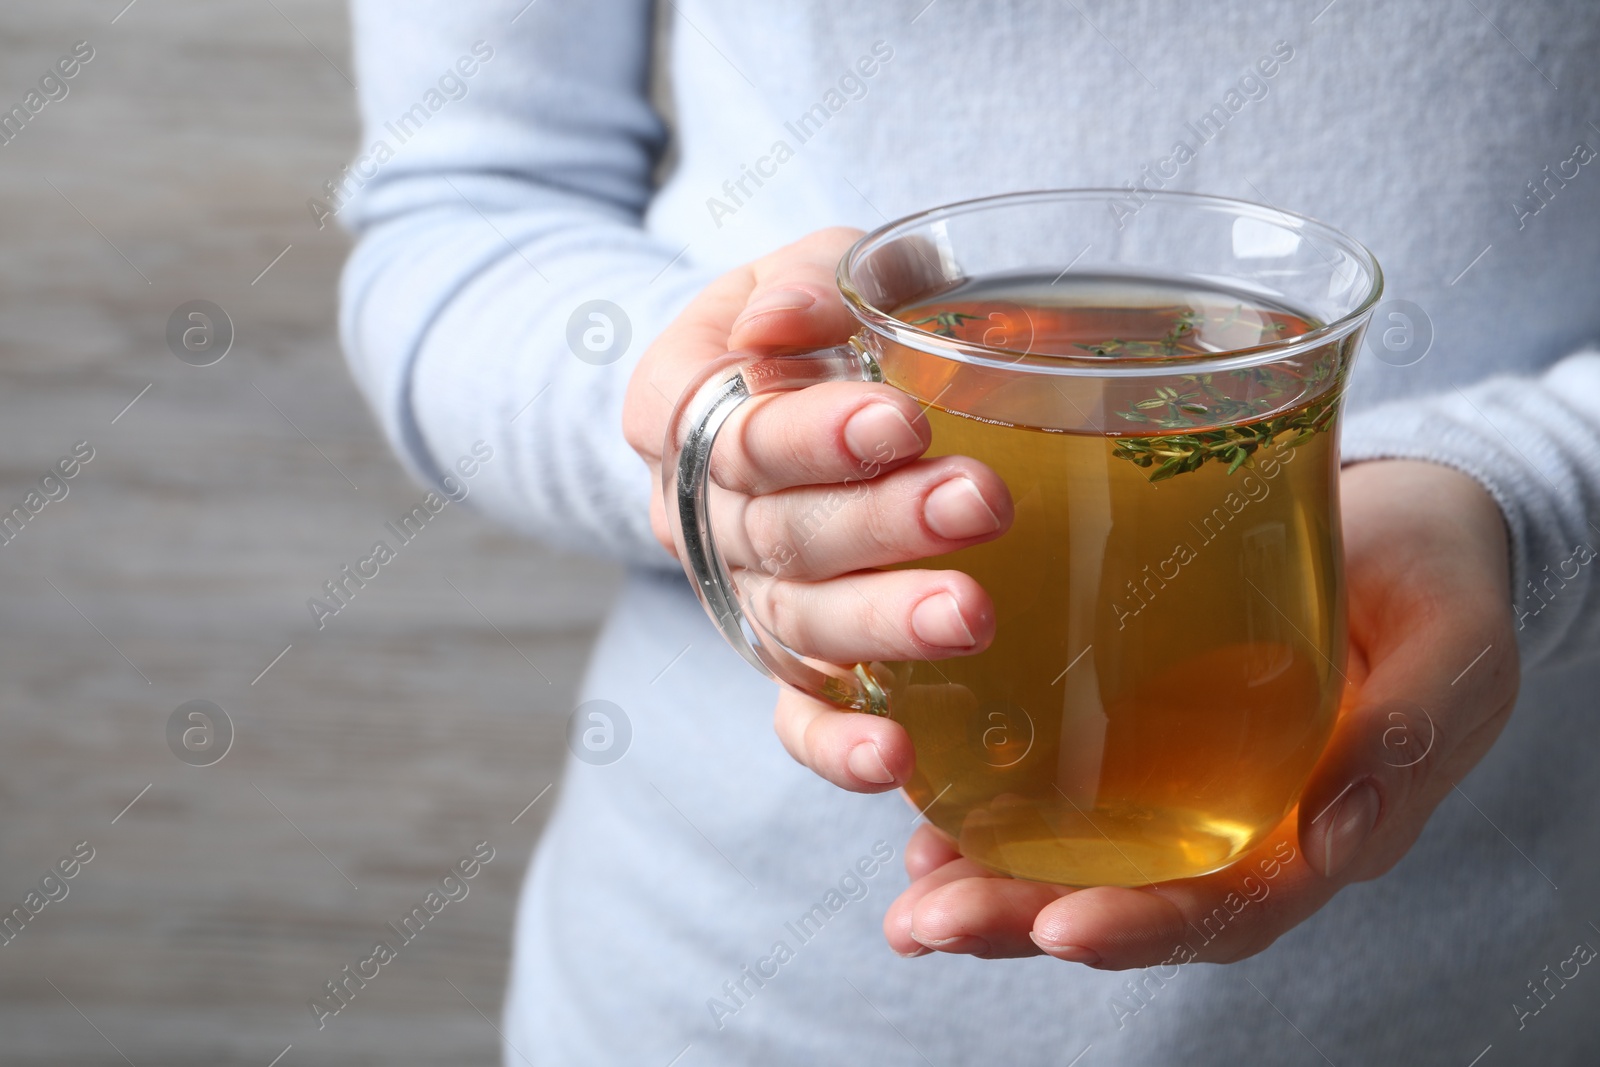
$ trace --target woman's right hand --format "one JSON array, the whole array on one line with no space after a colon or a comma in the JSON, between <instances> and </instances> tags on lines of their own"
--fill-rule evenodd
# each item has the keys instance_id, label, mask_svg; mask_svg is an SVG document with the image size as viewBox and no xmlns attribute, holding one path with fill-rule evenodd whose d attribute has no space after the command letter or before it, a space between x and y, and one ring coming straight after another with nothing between
<instances>
[{"instance_id":1,"label":"woman's right hand","mask_svg":"<svg viewBox=\"0 0 1600 1067\"><path fill-rule=\"evenodd\" d=\"M760 625L800 655L835 663L937 659L981 652L994 636L993 605L980 585L959 570L877 570L995 539L1010 526L1013 505L1003 481L983 464L962 456L921 457L930 444L930 428L919 402L886 384L841 381L755 398L739 407L719 434L711 463L711 520L723 558ZM723 276L706 288L645 352L630 381L624 408L624 434L660 483L663 441L674 404L702 368L732 349L762 355L830 346L846 340L858 328L835 287L834 267L860 231L825 229ZM905 784L914 764L912 745L901 725L883 717L848 713L784 688L774 717L779 736L791 755L829 781L857 792L879 792ZM677 555L660 491L652 494L651 521L656 538Z\"/></svg>"}]
</instances>

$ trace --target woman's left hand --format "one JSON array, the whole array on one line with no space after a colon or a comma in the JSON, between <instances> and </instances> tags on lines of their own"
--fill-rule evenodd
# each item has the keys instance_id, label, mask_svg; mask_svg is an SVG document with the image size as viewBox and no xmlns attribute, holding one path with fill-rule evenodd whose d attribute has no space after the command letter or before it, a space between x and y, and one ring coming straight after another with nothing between
<instances>
[{"instance_id":1,"label":"woman's left hand","mask_svg":"<svg viewBox=\"0 0 1600 1067\"><path fill-rule=\"evenodd\" d=\"M1507 541L1503 519L1493 499L1471 478L1443 466L1413 461L1378 461L1351 466L1341 475L1350 632L1349 685L1334 734L1298 805L1266 840L1237 863L1213 874L1138 888L1068 888L999 876L961 857L946 836L927 824L916 830L904 853L913 884L891 905L883 925L890 946L903 956L942 951L997 958L1040 954L1112 970L1184 962L1231 962L1251 956L1315 913L1345 885L1382 876L1409 850L1437 806L1486 754L1511 713L1519 682L1518 654L1510 616Z\"/></svg>"}]
</instances>

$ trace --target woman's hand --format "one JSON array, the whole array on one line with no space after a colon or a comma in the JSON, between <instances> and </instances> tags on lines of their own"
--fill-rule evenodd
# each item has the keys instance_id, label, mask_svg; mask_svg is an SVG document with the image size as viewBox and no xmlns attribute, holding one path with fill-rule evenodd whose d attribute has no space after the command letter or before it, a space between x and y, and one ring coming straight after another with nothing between
<instances>
[{"instance_id":1,"label":"woman's hand","mask_svg":"<svg viewBox=\"0 0 1600 1067\"><path fill-rule=\"evenodd\" d=\"M1344 885L1378 877L1395 865L1416 840L1434 809L1485 755L1508 718L1519 686L1518 655L1511 623L1506 533L1499 509L1477 482L1447 467L1411 461L1378 461L1351 466L1341 476L1351 648L1348 688L1335 732L1296 810L1256 849L1228 870L1141 888L1071 889L997 876L960 857L947 837L929 825L919 828L905 851L912 884L889 909L883 926L892 949L906 956L935 950L999 958L1040 954L1114 970L1191 961L1230 962L1254 955L1318 910Z\"/></svg>"},{"instance_id":2,"label":"woman's hand","mask_svg":"<svg viewBox=\"0 0 1600 1067\"><path fill-rule=\"evenodd\" d=\"M834 662L943 658L979 652L993 639L994 617L990 598L972 578L958 571L873 570L989 541L1009 527L1013 511L1007 488L988 467L965 457L920 458L930 442L930 428L917 402L887 384L831 383L750 400L736 411L718 437L710 471L712 524L725 560L762 625L799 654ZM832 345L847 339L857 328L835 288L834 268L859 231L830 228L722 277L706 288L648 349L630 380L624 411L625 436L659 481L662 445L672 407L697 372L732 349L762 354ZM882 717L844 713L784 689L776 712L780 736L793 756L835 785L875 793L902 785L912 772L912 748L903 727ZM652 497L652 527L659 541L675 552L660 493Z\"/></svg>"},{"instance_id":3,"label":"woman's hand","mask_svg":"<svg viewBox=\"0 0 1600 1067\"><path fill-rule=\"evenodd\" d=\"M1039 953L1114 970L1186 961L1231 962L1259 952L1326 903L1343 885L1380 876L1405 854L1438 804L1486 753L1508 717L1519 685L1517 652L1509 615L1507 536L1497 505L1475 481L1442 465L1382 460L1350 467L1342 478L1350 637L1349 685L1335 733L1298 806L1262 844L1226 871L1147 887L1072 889L998 876L962 858L941 832L923 825L905 849L912 884L884 917L890 947L907 956L935 950L998 958ZM993 606L977 582L957 571L873 570L991 540L1009 528L1010 495L995 473L968 457L921 458L931 434L917 402L885 384L831 383L743 404L720 434L712 465L712 521L727 562L764 626L801 654L836 662L943 658L982 651L994 636ZM723 277L706 289L647 351L630 382L624 417L626 437L659 478L662 440L673 404L699 370L731 349L761 354L834 345L855 331L833 282L834 266L857 232L827 229ZM795 758L838 786L877 793L905 783L915 759L902 726L882 717L847 713L784 689L775 712L778 735ZM659 540L675 552L659 493L653 496L652 525ZM1244 883L1251 876L1271 890L1257 899Z\"/></svg>"}]
</instances>

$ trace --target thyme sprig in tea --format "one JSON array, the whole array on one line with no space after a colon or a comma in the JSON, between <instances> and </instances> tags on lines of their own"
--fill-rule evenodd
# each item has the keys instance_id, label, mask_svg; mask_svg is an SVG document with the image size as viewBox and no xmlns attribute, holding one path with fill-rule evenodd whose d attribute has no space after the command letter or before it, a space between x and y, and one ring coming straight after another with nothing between
<instances>
[{"instance_id":1,"label":"thyme sprig in tea","mask_svg":"<svg viewBox=\"0 0 1600 1067\"><path fill-rule=\"evenodd\" d=\"M1337 411L1337 396L1329 396L1302 409L1252 423L1219 427L1193 433L1115 439L1113 455L1143 468L1153 468L1147 480L1154 482L1192 471L1213 460L1227 461L1227 474L1232 474L1249 461L1255 452L1274 443L1284 447L1297 447L1313 435L1328 430ZM1171 402L1165 398L1156 398L1162 403Z\"/></svg>"},{"instance_id":2,"label":"thyme sprig in tea","mask_svg":"<svg viewBox=\"0 0 1600 1067\"><path fill-rule=\"evenodd\" d=\"M1186 388L1159 387L1155 395L1116 414L1126 422L1151 424L1162 430L1185 430L1205 423L1209 428L1192 432L1116 438L1112 455L1152 470L1148 480L1155 482L1194 470L1213 460L1225 461L1230 475L1249 462L1255 452L1274 443L1290 448L1329 428L1337 411L1337 395L1326 396L1306 406L1266 419L1246 421L1301 396L1316 394L1332 372L1329 359L1319 360L1304 378L1276 366L1250 368L1221 375L1187 375L1179 378ZM1230 392L1223 392L1219 377L1229 384Z\"/></svg>"},{"instance_id":3,"label":"thyme sprig in tea","mask_svg":"<svg viewBox=\"0 0 1600 1067\"><path fill-rule=\"evenodd\" d=\"M1254 331L1266 330L1281 333L1287 329L1287 323L1264 323L1246 318L1241 304L1228 314L1206 315L1192 308L1184 308L1175 316L1172 326L1164 336L1156 340L1127 340L1116 338L1095 344L1075 343L1074 347L1098 356L1122 356L1136 358L1153 358L1200 354L1208 350L1192 342L1186 342L1186 338L1197 339L1197 334L1207 323L1222 328L1245 326Z\"/></svg>"},{"instance_id":4,"label":"thyme sprig in tea","mask_svg":"<svg viewBox=\"0 0 1600 1067\"><path fill-rule=\"evenodd\" d=\"M935 324L928 330L934 334L953 338L957 337L957 330L964 321L979 319L983 316L954 311L942 311L930 316L908 321L908 325L921 326L931 323Z\"/></svg>"},{"instance_id":5,"label":"thyme sprig in tea","mask_svg":"<svg viewBox=\"0 0 1600 1067\"><path fill-rule=\"evenodd\" d=\"M1292 409L1297 400L1322 394L1333 363L1322 359L1304 375L1277 365L1217 374L1176 376L1176 384L1157 388L1153 395L1115 413L1126 423L1150 426L1151 435L1109 437L1114 456L1149 470L1149 481L1158 482L1221 461L1230 475L1251 462L1252 455L1270 445L1294 447L1329 428L1338 408L1332 396ZM1084 358L1082 354L1128 360L1168 360L1254 347L1313 326L1310 321L1240 304L1209 303L1198 306L1182 303L1144 308L1054 306L1041 302L1027 311L1033 338L1030 350L1036 357ZM981 343L988 305L975 301L966 304L972 311L934 305L930 314L904 320L941 336Z\"/></svg>"},{"instance_id":6,"label":"thyme sprig in tea","mask_svg":"<svg viewBox=\"0 0 1600 1067\"><path fill-rule=\"evenodd\" d=\"M1192 334L1204 323L1207 318L1191 308L1185 308L1177 315L1172 326L1164 336L1157 341L1141 340L1129 341L1118 338L1096 344L1075 343L1074 346L1097 356L1124 356L1143 358L1178 355L1201 350L1183 345L1183 339Z\"/></svg>"}]
</instances>

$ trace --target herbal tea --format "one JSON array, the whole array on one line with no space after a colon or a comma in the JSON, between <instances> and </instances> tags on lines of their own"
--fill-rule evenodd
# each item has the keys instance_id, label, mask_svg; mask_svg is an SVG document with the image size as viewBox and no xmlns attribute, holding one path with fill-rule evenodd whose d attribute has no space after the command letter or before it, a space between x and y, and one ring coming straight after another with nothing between
<instances>
[{"instance_id":1,"label":"herbal tea","mask_svg":"<svg viewBox=\"0 0 1600 1067\"><path fill-rule=\"evenodd\" d=\"M1043 375L1014 376L1005 383L956 360L884 359L884 378L929 405L934 454L965 454L984 462L1006 481L1016 505L1014 526L997 541L912 565L965 570L994 600L998 633L990 649L971 657L887 665L891 713L914 738L918 767L907 792L972 860L1021 877L1074 885L1136 885L1205 873L1226 865L1261 840L1290 811L1330 734L1340 696L1345 647L1336 486L1337 371L1303 377L1278 367L1162 379L1162 386L1084 400ZM956 340L1016 351L1020 360L1164 360L1270 344L1309 331L1318 323L1239 293L1148 280L1070 276L973 281L896 310L901 321ZM997 423L964 416L996 388L1044 391L1011 400L1012 410L1071 408L1073 427Z\"/></svg>"}]
</instances>

